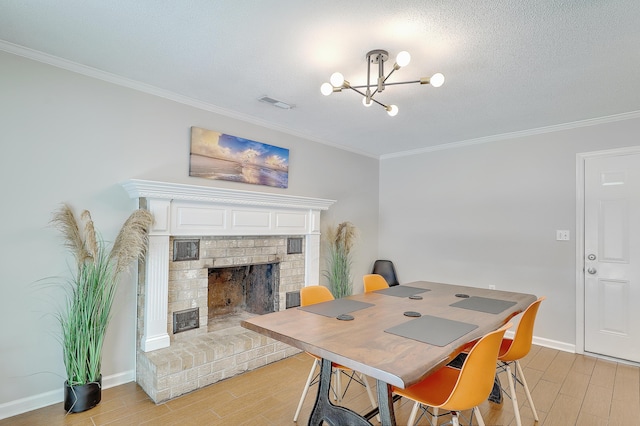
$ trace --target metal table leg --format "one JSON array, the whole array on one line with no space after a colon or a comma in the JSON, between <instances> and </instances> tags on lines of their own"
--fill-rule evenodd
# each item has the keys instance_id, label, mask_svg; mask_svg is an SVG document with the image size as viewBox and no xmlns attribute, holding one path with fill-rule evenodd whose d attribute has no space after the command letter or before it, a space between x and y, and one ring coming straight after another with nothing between
<instances>
[{"instance_id":1,"label":"metal table leg","mask_svg":"<svg viewBox=\"0 0 640 426\"><path fill-rule=\"evenodd\" d=\"M330 399L330 391L332 367L332 362L326 359L322 359L319 388L313 410L312 410L308 425L313 426L321 426L323 421L333 426L345 426L349 425L358 426L371 426L371 423L363 417L351 410L333 404Z\"/></svg>"},{"instance_id":2,"label":"metal table leg","mask_svg":"<svg viewBox=\"0 0 640 426\"><path fill-rule=\"evenodd\" d=\"M381 380L377 380L377 391L379 411L380 419L382 426L396 426L395 416L393 403L394 403L393 396L391 390L391 386Z\"/></svg>"}]
</instances>

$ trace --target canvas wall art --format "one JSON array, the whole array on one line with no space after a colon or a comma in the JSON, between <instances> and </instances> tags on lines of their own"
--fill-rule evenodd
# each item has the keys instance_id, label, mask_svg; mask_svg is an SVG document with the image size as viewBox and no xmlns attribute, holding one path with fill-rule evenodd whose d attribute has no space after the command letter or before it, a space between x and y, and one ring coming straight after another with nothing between
<instances>
[{"instance_id":1,"label":"canvas wall art","mask_svg":"<svg viewBox=\"0 0 640 426\"><path fill-rule=\"evenodd\" d=\"M196 127L191 127L191 136L190 165L189 172L190 176L212 179L225 180L283 188L288 188L289 150L255 141L234 136L219 132Z\"/></svg>"}]
</instances>

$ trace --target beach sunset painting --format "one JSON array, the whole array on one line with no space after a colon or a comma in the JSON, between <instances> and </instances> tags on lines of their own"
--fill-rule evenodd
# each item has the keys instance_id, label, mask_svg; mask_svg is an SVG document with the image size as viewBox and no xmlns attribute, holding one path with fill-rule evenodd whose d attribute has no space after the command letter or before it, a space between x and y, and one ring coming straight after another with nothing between
<instances>
[{"instance_id":1,"label":"beach sunset painting","mask_svg":"<svg viewBox=\"0 0 640 426\"><path fill-rule=\"evenodd\" d=\"M195 177L232 181L283 188L288 188L289 150L255 141L197 127L191 127L191 142L189 175Z\"/></svg>"}]
</instances>

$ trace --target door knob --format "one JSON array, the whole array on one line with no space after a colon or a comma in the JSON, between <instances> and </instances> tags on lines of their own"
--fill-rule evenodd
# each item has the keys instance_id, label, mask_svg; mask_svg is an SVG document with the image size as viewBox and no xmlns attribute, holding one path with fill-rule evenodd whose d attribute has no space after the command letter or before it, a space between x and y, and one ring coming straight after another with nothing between
<instances>
[{"instance_id":1,"label":"door knob","mask_svg":"<svg viewBox=\"0 0 640 426\"><path fill-rule=\"evenodd\" d=\"M596 274L597 270L595 268L591 267L592 268L588 268L587 271L588 273L594 275L592 274Z\"/></svg>"}]
</instances>

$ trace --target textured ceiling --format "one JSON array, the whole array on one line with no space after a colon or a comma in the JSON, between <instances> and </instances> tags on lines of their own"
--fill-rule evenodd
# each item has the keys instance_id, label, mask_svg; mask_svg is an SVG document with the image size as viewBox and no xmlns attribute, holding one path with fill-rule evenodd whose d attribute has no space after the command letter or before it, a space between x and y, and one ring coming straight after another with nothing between
<instances>
[{"instance_id":1,"label":"textured ceiling","mask_svg":"<svg viewBox=\"0 0 640 426\"><path fill-rule=\"evenodd\" d=\"M16 45L74 62L210 105L215 110L319 141L376 157L626 113L640 111L640 0L553 0L525 1L429 0L397 1L364 0L334 1L279 0L108 0L1 0L0 13L0 49L15 51ZM393 56L403 49L412 53L412 63L396 72L397 80L411 80L441 72L447 77L443 87L409 85L388 87L379 97L382 102L399 105L400 113L390 118L381 107L363 108L360 95L348 90L324 98L318 88L335 71L341 71L353 85L365 83L367 50L386 49ZM265 95L296 106L286 111L256 100Z\"/></svg>"}]
</instances>

